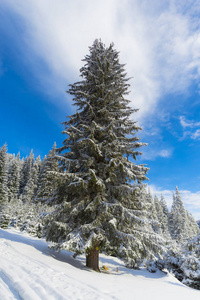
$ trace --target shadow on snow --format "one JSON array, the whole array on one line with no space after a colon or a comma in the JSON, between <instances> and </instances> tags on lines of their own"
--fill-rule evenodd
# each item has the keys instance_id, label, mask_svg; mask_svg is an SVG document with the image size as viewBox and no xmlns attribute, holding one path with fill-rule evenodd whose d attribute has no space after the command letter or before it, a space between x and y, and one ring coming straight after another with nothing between
<instances>
[{"instance_id":1,"label":"shadow on snow","mask_svg":"<svg viewBox=\"0 0 200 300\"><path fill-rule=\"evenodd\" d=\"M0 239L3 238L3 239L19 243L22 243L33 247L44 255L49 256L59 261L72 265L73 267L90 271L92 271L85 266L85 257L79 255L75 260L73 257L73 253L62 249L59 253L53 250L48 247L49 244L43 239L39 239L17 231L13 232L6 230L0 228ZM164 272L158 271L155 273L150 273L145 269L141 269L137 270L125 267L122 261L118 258L104 255L100 255L100 264L108 266L109 270L108 274L113 275L127 275L129 274L137 277L141 277L149 279L159 279L165 277L169 275ZM184 286L184 285L178 282L171 282L169 279L168 283L175 285Z\"/></svg>"}]
</instances>

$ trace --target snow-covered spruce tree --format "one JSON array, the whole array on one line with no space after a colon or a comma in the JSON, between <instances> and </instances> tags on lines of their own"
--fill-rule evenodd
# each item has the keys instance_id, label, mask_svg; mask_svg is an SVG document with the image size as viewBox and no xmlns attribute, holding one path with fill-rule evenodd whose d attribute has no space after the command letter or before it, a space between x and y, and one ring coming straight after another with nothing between
<instances>
[{"instance_id":1,"label":"snow-covered spruce tree","mask_svg":"<svg viewBox=\"0 0 200 300\"><path fill-rule=\"evenodd\" d=\"M38 182L38 174L40 167L41 161L40 157L37 157L36 161L34 162L33 163L32 167L31 167L28 179L22 193L21 197L24 203L25 202L31 202L33 199L36 193L36 190Z\"/></svg>"},{"instance_id":2,"label":"snow-covered spruce tree","mask_svg":"<svg viewBox=\"0 0 200 300\"><path fill-rule=\"evenodd\" d=\"M176 214L176 199L174 191L173 192L173 197L171 209L168 215L168 225L170 234L173 239L175 238L174 230L174 226Z\"/></svg>"},{"instance_id":3,"label":"snow-covered spruce tree","mask_svg":"<svg viewBox=\"0 0 200 300\"><path fill-rule=\"evenodd\" d=\"M162 209L163 213L163 220L162 222L163 226L163 230L164 234L166 234L169 239L170 237L169 226L168 221L169 215L169 211L167 205L167 204L163 195L164 194L161 194L160 201L160 205Z\"/></svg>"},{"instance_id":4,"label":"snow-covered spruce tree","mask_svg":"<svg viewBox=\"0 0 200 300\"><path fill-rule=\"evenodd\" d=\"M198 234L198 228L194 219L186 210L183 203L180 192L179 191L177 186L176 188L176 193L173 193L173 199L171 211L169 215L169 225L170 231L172 238L176 240L177 242L182 243L187 241L192 238Z\"/></svg>"},{"instance_id":5,"label":"snow-covered spruce tree","mask_svg":"<svg viewBox=\"0 0 200 300\"><path fill-rule=\"evenodd\" d=\"M158 221L157 214L154 202L153 197L149 188L148 191L146 195L147 202L149 203L148 213L148 217L154 220Z\"/></svg>"},{"instance_id":6,"label":"snow-covered spruce tree","mask_svg":"<svg viewBox=\"0 0 200 300\"><path fill-rule=\"evenodd\" d=\"M162 212L161 214L162 216L161 221L161 225L162 231L166 238L169 239L170 237L169 229L168 224L168 214L169 214L166 202L163 195L161 193L160 203L160 207Z\"/></svg>"},{"instance_id":7,"label":"snow-covered spruce tree","mask_svg":"<svg viewBox=\"0 0 200 300\"><path fill-rule=\"evenodd\" d=\"M78 108L77 113L69 117L68 121L64 122L65 128L63 132L67 136L59 150L61 154L61 169L66 179L66 192L63 202L58 210L53 214L48 226L47 239L57 243L57 247L64 248L77 253L86 253L86 265L99 271L98 258L98 248L109 254L118 256L126 260L128 265L134 267L138 262L152 253L157 246L157 238L153 239L154 231L148 227L143 215L144 200L139 190L146 177L147 167L135 163L136 157L142 153L138 150L144 145L135 134L141 129L131 117L138 110L129 108L130 101L126 99L129 86L124 67L119 61L119 53L114 49L112 44L107 48L100 40L96 40L90 48L90 53L84 59L85 64L80 70L82 80L70 86L69 93L73 96L74 103Z\"/></svg>"},{"instance_id":8,"label":"snow-covered spruce tree","mask_svg":"<svg viewBox=\"0 0 200 300\"><path fill-rule=\"evenodd\" d=\"M147 215L148 219L150 219L152 223L152 227L154 231L160 234L161 233L160 224L158 220L157 213L154 202L153 197L149 188L147 194L146 192L147 211Z\"/></svg>"},{"instance_id":9,"label":"snow-covered spruce tree","mask_svg":"<svg viewBox=\"0 0 200 300\"><path fill-rule=\"evenodd\" d=\"M18 197L19 193L20 175L20 154L18 154L17 157L13 156L13 157L9 164L8 173L8 185L7 183L8 189L8 198L9 202L13 200L14 201L16 201Z\"/></svg>"},{"instance_id":10,"label":"snow-covered spruce tree","mask_svg":"<svg viewBox=\"0 0 200 300\"><path fill-rule=\"evenodd\" d=\"M0 227L4 228L8 228L7 227L9 223L9 217L5 212L8 202L8 196L7 179L8 166L7 162L8 158L7 153L7 148L6 143L4 146L0 148Z\"/></svg>"},{"instance_id":11,"label":"snow-covered spruce tree","mask_svg":"<svg viewBox=\"0 0 200 300\"><path fill-rule=\"evenodd\" d=\"M160 202L157 195L155 195L154 200L155 207L157 215L158 220L160 224L160 227L162 227L163 213L162 206L161 208Z\"/></svg>"},{"instance_id":12,"label":"snow-covered spruce tree","mask_svg":"<svg viewBox=\"0 0 200 300\"><path fill-rule=\"evenodd\" d=\"M169 211L167 205L167 204L163 195L162 193L160 199L160 204L162 208L163 212L166 217L168 217Z\"/></svg>"},{"instance_id":13,"label":"snow-covered spruce tree","mask_svg":"<svg viewBox=\"0 0 200 300\"><path fill-rule=\"evenodd\" d=\"M41 165L41 169L39 173L38 180L37 194L35 200L43 203L47 203L50 204L56 202L57 198L56 195L54 198L54 191L56 190L57 186L57 180L58 182L57 175L59 168L57 154L56 143L54 143L53 147L49 152L47 156L45 156L44 160L43 160Z\"/></svg>"},{"instance_id":14,"label":"snow-covered spruce tree","mask_svg":"<svg viewBox=\"0 0 200 300\"><path fill-rule=\"evenodd\" d=\"M20 194L23 194L25 188L29 180L31 180L31 174L34 163L34 157L33 150L31 150L29 157L26 157L21 170L20 179Z\"/></svg>"},{"instance_id":15,"label":"snow-covered spruce tree","mask_svg":"<svg viewBox=\"0 0 200 300\"><path fill-rule=\"evenodd\" d=\"M162 260L157 261L157 266L161 269L167 269L174 274L176 278L186 285L196 289L200 290L200 234L192 239L181 245L175 244L170 249L170 250L165 253Z\"/></svg>"},{"instance_id":16,"label":"snow-covered spruce tree","mask_svg":"<svg viewBox=\"0 0 200 300\"><path fill-rule=\"evenodd\" d=\"M4 146L0 148L0 212L8 200L8 196L7 181L7 147L5 144Z\"/></svg>"},{"instance_id":17,"label":"snow-covered spruce tree","mask_svg":"<svg viewBox=\"0 0 200 300\"><path fill-rule=\"evenodd\" d=\"M200 235L200 230L197 223L194 218L193 215L186 210L187 220L188 234L190 239L198 235L199 233Z\"/></svg>"}]
</instances>

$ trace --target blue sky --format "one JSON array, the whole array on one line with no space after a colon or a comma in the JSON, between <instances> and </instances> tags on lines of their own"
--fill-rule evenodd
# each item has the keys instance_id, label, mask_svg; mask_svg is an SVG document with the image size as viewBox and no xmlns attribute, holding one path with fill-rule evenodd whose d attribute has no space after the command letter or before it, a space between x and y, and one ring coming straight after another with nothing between
<instances>
[{"instance_id":1,"label":"blue sky","mask_svg":"<svg viewBox=\"0 0 200 300\"><path fill-rule=\"evenodd\" d=\"M194 215L196 219L200 219L200 88L199 84L200 74L200 1L158 0L151 1L143 0L87 0L83 1L79 0L42 0L0 0L0 97L1 103L0 134L0 146L7 142L9 153L21 153L21 157L28 155L33 148L35 156L41 155L42 159L52 147L54 142L60 147L64 138L61 132L63 128L62 123L66 117L74 112L70 95L65 94L69 84L79 80L79 70L83 63L82 60L88 52L88 48L96 38L101 38L106 45L113 41L120 54L120 61L127 64L126 69L129 77L132 77L129 97L133 107L141 109L132 117L137 120L143 129L139 134L140 140L149 144L143 148L143 155L137 162L146 164L149 168L149 184L153 192L158 194L163 193L169 205L172 199L172 191L178 186L186 208Z\"/></svg>"}]
</instances>

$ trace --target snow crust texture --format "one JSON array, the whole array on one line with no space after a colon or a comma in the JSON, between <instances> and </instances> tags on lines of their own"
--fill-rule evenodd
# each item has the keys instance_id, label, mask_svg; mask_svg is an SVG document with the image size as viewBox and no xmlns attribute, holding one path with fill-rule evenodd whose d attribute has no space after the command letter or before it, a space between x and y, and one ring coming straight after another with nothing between
<instances>
[{"instance_id":1,"label":"snow crust texture","mask_svg":"<svg viewBox=\"0 0 200 300\"><path fill-rule=\"evenodd\" d=\"M154 275L143 269L137 270L127 269L119 259L103 255L100 256L100 266L106 265L109 269L106 273L97 273L89 269L84 266L85 260L85 256L80 256L73 260L72 253L65 251L58 253L54 252L48 248L48 243L41 239L31 237L12 229L8 230L0 229L0 300L7 300L19 299L28 300L36 300L40 299L44 300L81 299L87 300L94 299L100 300L115 299L162 299L190 299L195 300L200 299L200 292L189 288L185 286L175 279L172 275L158 271Z\"/></svg>"}]
</instances>

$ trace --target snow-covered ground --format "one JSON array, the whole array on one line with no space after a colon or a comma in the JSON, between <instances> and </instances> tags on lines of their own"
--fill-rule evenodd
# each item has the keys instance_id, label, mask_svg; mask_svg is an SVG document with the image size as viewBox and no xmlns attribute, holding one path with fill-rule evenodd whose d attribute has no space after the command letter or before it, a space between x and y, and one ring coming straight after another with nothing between
<instances>
[{"instance_id":1,"label":"snow-covered ground","mask_svg":"<svg viewBox=\"0 0 200 300\"><path fill-rule=\"evenodd\" d=\"M34 238L13 229L5 230L0 229L0 300L7 300L15 299L36 300L41 299L43 300L80 299L88 300L93 299L97 300L118 299L132 300L137 299L143 300L150 299L156 300L165 299L173 300L177 299L186 300L190 299L195 300L200 299L200 291L194 290L183 285L170 274L166 274L159 271L153 274L145 270L135 270L127 269L119 259L103 255L100 255L100 266L106 265L109 269L108 273L97 273L85 267L85 256L80 256L73 260L72 253L65 251L61 251L61 253L56 253L48 248L48 243L41 239Z\"/></svg>"}]
</instances>

